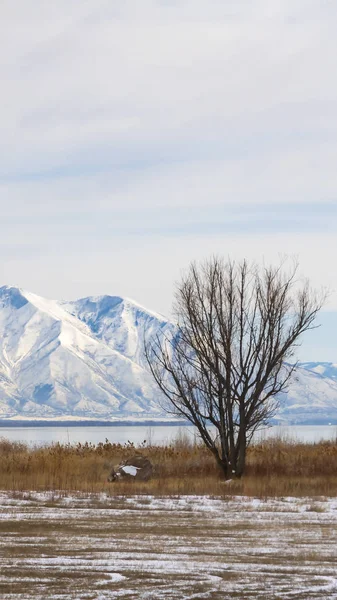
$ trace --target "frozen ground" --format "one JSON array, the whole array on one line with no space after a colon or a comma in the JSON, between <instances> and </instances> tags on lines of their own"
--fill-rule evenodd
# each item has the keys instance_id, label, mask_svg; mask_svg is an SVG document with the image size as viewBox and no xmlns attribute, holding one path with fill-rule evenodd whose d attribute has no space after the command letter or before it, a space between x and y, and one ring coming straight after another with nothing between
<instances>
[{"instance_id":1,"label":"frozen ground","mask_svg":"<svg viewBox=\"0 0 337 600\"><path fill-rule=\"evenodd\" d=\"M294 599L309 600L314 599L337 600L337 500L283 499L265 501L243 498L218 499L192 496L175 498L87 496L62 497L56 494L0 494L0 596L2 600L89 599L95 600L126 599L184 600L197 599Z\"/></svg>"}]
</instances>

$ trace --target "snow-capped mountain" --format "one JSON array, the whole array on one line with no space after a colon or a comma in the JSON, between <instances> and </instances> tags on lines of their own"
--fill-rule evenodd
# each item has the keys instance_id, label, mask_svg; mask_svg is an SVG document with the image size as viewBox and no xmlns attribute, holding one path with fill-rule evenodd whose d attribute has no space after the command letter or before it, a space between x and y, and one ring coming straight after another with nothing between
<instances>
[{"instance_id":1,"label":"snow-capped mountain","mask_svg":"<svg viewBox=\"0 0 337 600\"><path fill-rule=\"evenodd\" d=\"M144 353L144 341L174 327L164 317L146 309L131 300L111 296L91 297L69 302L49 300L14 287L5 286L0 289L0 419L65 419L127 420L138 421L171 419L163 412L160 393L148 370ZM337 365L330 363L303 363L297 370L287 394L283 395L277 418L279 422L306 423L337 423Z\"/></svg>"},{"instance_id":2,"label":"snow-capped mountain","mask_svg":"<svg viewBox=\"0 0 337 600\"><path fill-rule=\"evenodd\" d=\"M0 418L21 417L34 417L55 418L63 416L101 419L142 418L158 418L164 414L158 403L159 395L158 390L148 371L144 369L144 362L141 350L143 343L143 332L148 324L148 333L165 328L165 321L129 301L110 297L94 298L67 304L45 299L17 288L1 287L0 292Z\"/></svg>"},{"instance_id":3,"label":"snow-capped mountain","mask_svg":"<svg viewBox=\"0 0 337 600\"><path fill-rule=\"evenodd\" d=\"M327 423L337 424L337 378L332 375L336 367L331 363L300 363L294 374L286 394L281 395L280 400L280 408L276 416L276 420L280 422L302 424L329 424ZM325 375L326 371L330 375Z\"/></svg>"}]
</instances>

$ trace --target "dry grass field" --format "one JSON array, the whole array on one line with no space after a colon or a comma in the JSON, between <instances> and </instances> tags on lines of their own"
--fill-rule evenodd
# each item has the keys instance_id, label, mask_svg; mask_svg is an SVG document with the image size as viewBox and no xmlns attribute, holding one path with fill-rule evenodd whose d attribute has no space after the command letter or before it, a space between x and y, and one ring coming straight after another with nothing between
<instances>
[{"instance_id":1,"label":"dry grass field","mask_svg":"<svg viewBox=\"0 0 337 600\"><path fill-rule=\"evenodd\" d=\"M116 598L146 600L217 600L337 600L337 500L284 498L263 500L241 497L212 498L208 496L178 496L167 498L156 496L109 496L105 494L86 494L3 492L0 496L0 596L2 600L108 600Z\"/></svg>"},{"instance_id":2,"label":"dry grass field","mask_svg":"<svg viewBox=\"0 0 337 600\"><path fill-rule=\"evenodd\" d=\"M166 600L231 600L337 600L337 442L302 444L281 440L271 440L252 446L248 453L247 474L240 480L224 481L211 456L202 446L181 437L167 447L144 444L136 449L133 444L59 445L32 447L0 439L0 600L108 600L116 598ZM147 482L106 482L111 467L138 452L152 460L155 470L153 479Z\"/></svg>"},{"instance_id":3,"label":"dry grass field","mask_svg":"<svg viewBox=\"0 0 337 600\"><path fill-rule=\"evenodd\" d=\"M93 493L105 492L110 495L133 494L169 495L173 494L222 495L230 490L230 494L260 497L287 496L337 496L337 442L329 441L313 444L297 443L280 439L271 439L249 447L246 476L226 484L216 466L213 458L203 446L181 437L167 447L144 444L136 449L132 443L124 445L110 443L66 445L57 444L41 447L31 447L18 443L0 440L0 489L15 491L76 491ZM154 479L145 483L108 483L107 478L112 466L131 456L138 452L152 460L155 470Z\"/></svg>"}]
</instances>

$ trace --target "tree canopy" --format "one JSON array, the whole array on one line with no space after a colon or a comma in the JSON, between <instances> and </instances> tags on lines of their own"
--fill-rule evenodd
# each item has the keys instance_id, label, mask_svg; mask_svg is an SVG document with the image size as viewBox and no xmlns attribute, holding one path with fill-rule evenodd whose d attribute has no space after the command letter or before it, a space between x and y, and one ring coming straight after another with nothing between
<instances>
[{"instance_id":1,"label":"tree canopy","mask_svg":"<svg viewBox=\"0 0 337 600\"><path fill-rule=\"evenodd\" d=\"M196 427L202 440L212 453L226 478L243 475L246 459L246 450L257 428L269 422L279 405L280 393L285 391L296 368L296 363L289 364L302 333L314 327L315 319L324 299L311 290L308 283L297 279L297 264L287 270L286 265L259 267L246 261L238 263L215 257L201 264L192 263L176 289L174 309L177 323L173 336L159 335L146 346L146 354L149 367L160 389L168 400L167 409L185 418Z\"/></svg>"}]
</instances>

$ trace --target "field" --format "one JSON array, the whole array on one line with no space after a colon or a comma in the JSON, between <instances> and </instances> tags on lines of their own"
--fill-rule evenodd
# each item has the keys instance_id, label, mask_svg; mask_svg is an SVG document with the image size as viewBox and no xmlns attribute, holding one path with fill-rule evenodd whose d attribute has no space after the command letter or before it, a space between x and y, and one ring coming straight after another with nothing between
<instances>
[{"instance_id":1,"label":"field","mask_svg":"<svg viewBox=\"0 0 337 600\"><path fill-rule=\"evenodd\" d=\"M318 444L300 444L285 440L270 440L249 448L247 474L242 479L225 482L208 452L200 445L180 438L167 448L145 444L136 449L132 444L58 445L30 448L22 444L0 440L0 595L1 600L54 600L167 599L188 600L192 599L337 600L337 442L322 442ZM136 452L148 456L155 467L154 478L148 482L107 483L110 468Z\"/></svg>"},{"instance_id":2,"label":"field","mask_svg":"<svg viewBox=\"0 0 337 600\"><path fill-rule=\"evenodd\" d=\"M173 497L85 495L64 496L53 493L1 493L0 499L0 597L4 600L84 599L91 600L109 600L114 598L183 600L200 599L261 599L337 600L337 500L288 498L261 500L238 497L217 498L190 496Z\"/></svg>"}]
</instances>

